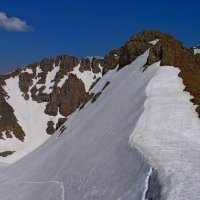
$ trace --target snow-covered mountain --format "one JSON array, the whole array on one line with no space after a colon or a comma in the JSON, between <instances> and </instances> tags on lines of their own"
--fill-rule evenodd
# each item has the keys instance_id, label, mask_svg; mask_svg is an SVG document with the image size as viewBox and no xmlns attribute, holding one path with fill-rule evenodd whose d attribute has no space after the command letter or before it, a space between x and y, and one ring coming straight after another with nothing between
<instances>
[{"instance_id":1,"label":"snow-covered mountain","mask_svg":"<svg viewBox=\"0 0 200 200\"><path fill-rule=\"evenodd\" d=\"M0 131L1 135L0 144L0 185L0 199L31 200L75 200L94 200L98 199L113 200L168 199L172 200L187 199L199 199L200 160L199 156L200 152L199 143L200 122L198 117L200 113L199 85L200 81L200 63L199 54L195 55L180 42L168 35L157 31L145 31L133 37L120 48L112 51L103 58L84 59L80 60L70 56L62 56L52 60L46 59L10 74L1 76L0 98Z\"/></svg>"}]
</instances>

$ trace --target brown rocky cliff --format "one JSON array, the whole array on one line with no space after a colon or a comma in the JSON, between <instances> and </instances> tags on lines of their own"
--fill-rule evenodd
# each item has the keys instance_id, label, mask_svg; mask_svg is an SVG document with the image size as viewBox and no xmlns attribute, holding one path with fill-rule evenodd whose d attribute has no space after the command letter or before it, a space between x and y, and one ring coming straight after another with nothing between
<instances>
[{"instance_id":1,"label":"brown rocky cliff","mask_svg":"<svg viewBox=\"0 0 200 200\"><path fill-rule=\"evenodd\" d=\"M87 93L85 92L85 88L83 82L79 79L74 74L70 74L68 79L63 85L60 92L59 97L59 108L60 112L63 116L67 116L71 114L73 112L84 102L87 97Z\"/></svg>"}]
</instances>

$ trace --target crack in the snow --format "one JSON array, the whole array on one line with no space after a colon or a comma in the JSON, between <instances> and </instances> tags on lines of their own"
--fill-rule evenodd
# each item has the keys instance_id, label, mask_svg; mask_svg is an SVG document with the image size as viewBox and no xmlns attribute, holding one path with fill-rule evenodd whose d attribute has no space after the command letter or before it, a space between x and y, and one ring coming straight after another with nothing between
<instances>
[{"instance_id":1,"label":"crack in the snow","mask_svg":"<svg viewBox=\"0 0 200 200\"><path fill-rule=\"evenodd\" d=\"M149 184L149 180L152 173L152 167L151 167L148 172L148 174L145 181L145 188L143 193L142 200L146 200L146 195L148 190Z\"/></svg>"}]
</instances>

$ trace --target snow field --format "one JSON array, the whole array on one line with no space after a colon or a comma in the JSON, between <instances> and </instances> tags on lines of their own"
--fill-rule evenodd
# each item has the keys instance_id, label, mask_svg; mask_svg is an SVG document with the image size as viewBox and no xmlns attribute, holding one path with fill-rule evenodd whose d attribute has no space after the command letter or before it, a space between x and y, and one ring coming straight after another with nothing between
<instances>
[{"instance_id":1,"label":"snow field","mask_svg":"<svg viewBox=\"0 0 200 200\"><path fill-rule=\"evenodd\" d=\"M147 98L145 102L145 108L143 113L140 117L135 129L129 138L132 145L137 147L145 156L155 169L157 169L160 181L163 186L162 199L173 200L185 200L189 199L196 200L200 198L200 155L200 122L197 114L195 110L196 107L189 100L192 98L189 93L183 92L184 86L181 79L178 76L180 70L171 66L164 66L159 68L158 72L156 74L150 81L146 89L146 94Z\"/></svg>"}]
</instances>

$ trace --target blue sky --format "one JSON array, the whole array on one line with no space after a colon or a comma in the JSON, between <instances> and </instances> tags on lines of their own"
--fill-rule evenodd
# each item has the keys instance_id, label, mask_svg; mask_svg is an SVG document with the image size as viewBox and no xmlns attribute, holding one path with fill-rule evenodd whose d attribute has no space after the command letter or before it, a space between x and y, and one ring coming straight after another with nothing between
<instances>
[{"instance_id":1,"label":"blue sky","mask_svg":"<svg viewBox=\"0 0 200 200\"><path fill-rule=\"evenodd\" d=\"M73 55L77 57L82 57L90 55L96 55L103 56L109 51L115 48L119 47L133 35L145 29L151 29L163 31L171 34L184 42L185 46L193 46L200 43L200 17L199 12L200 4L200 0L149 0L138 1L130 0L125 0L121 1L113 0L78 0L74 1L60 0L52 1L54 0L20 0L16 1L0 0L0 73L5 73L15 69L18 66L22 66L39 60L45 57L54 57L58 55L65 54ZM16 17L13 21L12 17Z\"/></svg>"}]
</instances>

